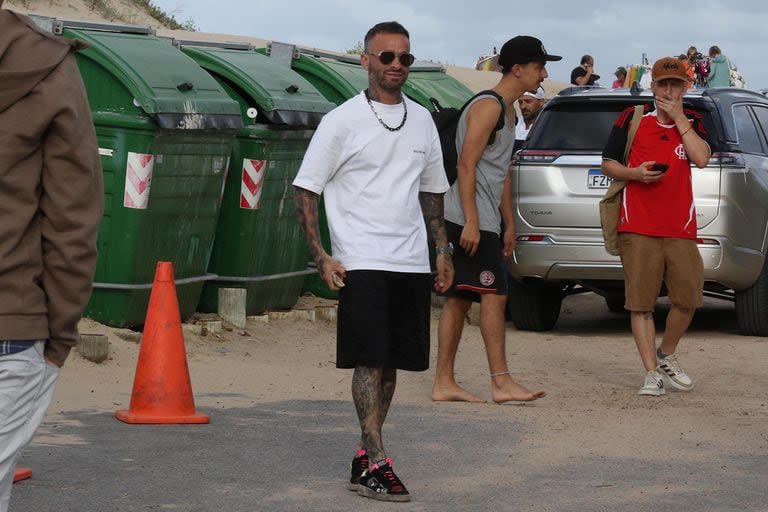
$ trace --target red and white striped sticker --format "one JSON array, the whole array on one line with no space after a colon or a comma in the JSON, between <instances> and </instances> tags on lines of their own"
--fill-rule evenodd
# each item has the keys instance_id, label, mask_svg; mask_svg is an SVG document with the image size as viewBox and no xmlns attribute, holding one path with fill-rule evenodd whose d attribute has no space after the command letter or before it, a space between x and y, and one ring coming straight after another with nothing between
<instances>
[{"instance_id":1,"label":"red and white striped sticker","mask_svg":"<svg viewBox=\"0 0 768 512\"><path fill-rule=\"evenodd\" d=\"M260 200L267 162L266 160L258 160L244 159L242 176L240 206L243 209L251 209L255 210L260 208Z\"/></svg>"},{"instance_id":2,"label":"red and white striped sticker","mask_svg":"<svg viewBox=\"0 0 768 512\"><path fill-rule=\"evenodd\" d=\"M124 207L135 209L147 209L148 205L148 201L155 159L154 155L129 152L127 156L127 165L124 198Z\"/></svg>"}]
</instances>

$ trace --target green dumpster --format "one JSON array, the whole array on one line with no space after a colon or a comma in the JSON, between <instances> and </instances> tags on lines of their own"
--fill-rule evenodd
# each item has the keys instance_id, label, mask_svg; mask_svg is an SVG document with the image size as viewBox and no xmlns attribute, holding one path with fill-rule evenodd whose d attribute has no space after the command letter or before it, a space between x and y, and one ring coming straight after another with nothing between
<instances>
[{"instance_id":1,"label":"green dumpster","mask_svg":"<svg viewBox=\"0 0 768 512\"><path fill-rule=\"evenodd\" d=\"M461 108L467 100L473 96L473 92L466 86L446 73L442 66L416 62L411 68L408 79L403 89L404 93L431 111L435 111L435 101L442 108L450 107Z\"/></svg>"},{"instance_id":2,"label":"green dumpster","mask_svg":"<svg viewBox=\"0 0 768 512\"><path fill-rule=\"evenodd\" d=\"M205 284L199 310L214 313L218 306L218 291L221 287L246 289L246 313L253 314L267 310L293 306L300 295L306 275L316 271L307 269L308 253L304 236L295 213L292 184L315 128L324 114L335 108L310 83L290 68L293 46L273 47L273 56L267 56L242 45L179 41L180 48L220 83L223 88L239 105L245 127L237 134L225 187L221 215L208 271L217 276Z\"/></svg>"},{"instance_id":3,"label":"green dumpster","mask_svg":"<svg viewBox=\"0 0 768 512\"><path fill-rule=\"evenodd\" d=\"M168 41L155 37L150 29L143 27L58 21L54 30L65 37L82 39L91 47L77 54L77 60L87 91L96 130L104 175L105 211L98 233L98 260L93 294L84 314L100 322L115 326L129 327L143 324L156 263L159 259L173 262L182 319L191 316L196 310L207 273L227 167L235 134L243 125L238 104L230 98L213 78Z\"/></svg>"}]
</instances>

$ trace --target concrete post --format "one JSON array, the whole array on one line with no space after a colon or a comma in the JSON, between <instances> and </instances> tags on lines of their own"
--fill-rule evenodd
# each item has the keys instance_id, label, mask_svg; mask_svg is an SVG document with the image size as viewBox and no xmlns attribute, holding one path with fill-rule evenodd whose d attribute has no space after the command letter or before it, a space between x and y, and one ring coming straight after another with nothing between
<instances>
[{"instance_id":1,"label":"concrete post","mask_svg":"<svg viewBox=\"0 0 768 512\"><path fill-rule=\"evenodd\" d=\"M95 363L100 363L106 360L109 356L109 345L108 336L104 334L81 334L77 349L80 354L86 359Z\"/></svg>"},{"instance_id":2,"label":"concrete post","mask_svg":"<svg viewBox=\"0 0 768 512\"><path fill-rule=\"evenodd\" d=\"M245 329L246 325L246 289L242 288L220 288L218 291L218 315L224 320L228 322L238 329Z\"/></svg>"}]
</instances>

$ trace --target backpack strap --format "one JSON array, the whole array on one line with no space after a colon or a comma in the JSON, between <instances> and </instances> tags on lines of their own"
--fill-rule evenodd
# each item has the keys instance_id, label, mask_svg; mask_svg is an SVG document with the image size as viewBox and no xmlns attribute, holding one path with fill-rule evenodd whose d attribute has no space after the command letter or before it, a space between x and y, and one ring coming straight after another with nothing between
<instances>
[{"instance_id":1,"label":"backpack strap","mask_svg":"<svg viewBox=\"0 0 768 512\"><path fill-rule=\"evenodd\" d=\"M492 96L496 98L501 106L501 112L496 125L492 133L490 134L489 139L486 145L492 145L495 141L496 133L505 126L506 116L506 106L503 97L494 91L489 89L490 90L484 90L476 94L467 101L462 108L459 114L460 117L466 108L476 99L482 96Z\"/></svg>"},{"instance_id":2,"label":"backpack strap","mask_svg":"<svg viewBox=\"0 0 768 512\"><path fill-rule=\"evenodd\" d=\"M644 113L644 105L638 105L634 107L634 111L631 120L624 152L624 165L627 165L629 161L629 155L633 141L638 129Z\"/></svg>"}]
</instances>

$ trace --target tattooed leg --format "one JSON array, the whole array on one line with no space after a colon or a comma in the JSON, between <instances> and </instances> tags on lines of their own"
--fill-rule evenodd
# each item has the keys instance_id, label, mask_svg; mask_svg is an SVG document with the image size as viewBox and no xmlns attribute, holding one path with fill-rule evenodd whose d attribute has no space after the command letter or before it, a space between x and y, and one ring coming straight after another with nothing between
<instances>
[{"instance_id":1,"label":"tattooed leg","mask_svg":"<svg viewBox=\"0 0 768 512\"><path fill-rule=\"evenodd\" d=\"M384 368L382 375L382 395L383 401L382 406L381 423L378 429L383 430L383 425L389 410L395 390L396 384L396 368Z\"/></svg>"},{"instance_id":2,"label":"tattooed leg","mask_svg":"<svg viewBox=\"0 0 768 512\"><path fill-rule=\"evenodd\" d=\"M372 461L385 458L381 433L384 417L388 408L389 402L385 399L385 395L382 376L384 372L383 368L376 368L357 366L354 371L352 382L352 391L353 399L357 412L361 429L361 447L367 450ZM394 392L394 384L390 390Z\"/></svg>"}]
</instances>

